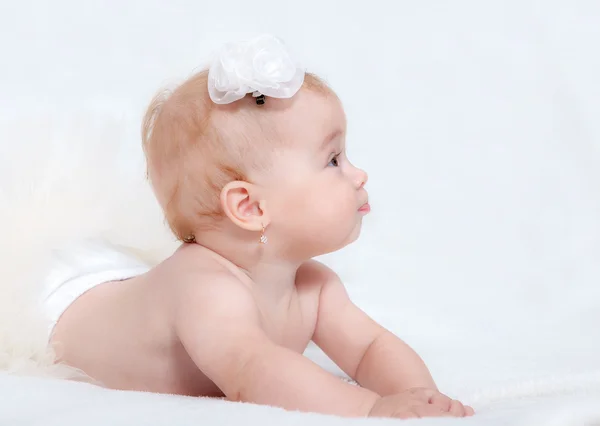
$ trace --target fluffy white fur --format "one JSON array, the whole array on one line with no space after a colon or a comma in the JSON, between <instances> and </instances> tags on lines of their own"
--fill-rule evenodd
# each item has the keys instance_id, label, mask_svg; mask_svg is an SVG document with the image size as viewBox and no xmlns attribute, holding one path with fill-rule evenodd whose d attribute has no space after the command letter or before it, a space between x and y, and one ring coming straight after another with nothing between
<instances>
[{"instance_id":1,"label":"fluffy white fur","mask_svg":"<svg viewBox=\"0 0 600 426\"><path fill-rule=\"evenodd\" d=\"M158 261L170 251L175 242L162 220L161 212L145 179L143 158L137 135L131 130L139 128L125 119L117 120L89 111L75 115L42 114L23 118L4 118L0 126L0 261L0 370L8 370L16 373L59 376L71 376L74 372L53 365L53 355L47 346L47 322L39 303L39 275L43 273L49 248L73 238L102 237L136 251L146 260Z\"/></svg>"}]
</instances>

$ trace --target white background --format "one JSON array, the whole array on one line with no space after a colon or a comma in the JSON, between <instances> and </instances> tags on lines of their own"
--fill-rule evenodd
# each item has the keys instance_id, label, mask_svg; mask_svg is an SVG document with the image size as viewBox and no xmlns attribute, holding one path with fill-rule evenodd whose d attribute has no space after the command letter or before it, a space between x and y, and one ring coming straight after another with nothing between
<instances>
[{"instance_id":1,"label":"white background","mask_svg":"<svg viewBox=\"0 0 600 426\"><path fill-rule=\"evenodd\" d=\"M281 36L310 69L325 78L343 99L349 120L349 156L368 172L373 213L367 218L362 238L354 245L324 259L340 273L357 303L415 347L424 356L442 390L458 393L490 384L600 370L600 21L599 1L391 1L288 1L262 0L196 1L188 0L140 1L0 1L0 112L3 117L98 115L127 122L125 165L139 160L138 122L149 99L161 86L179 81L207 63L211 51L223 43L267 32ZM0 139L1 167L14 167L13 139ZM35 157L45 137L40 133L28 155ZM18 163L19 170L27 170L27 164Z\"/></svg>"}]
</instances>

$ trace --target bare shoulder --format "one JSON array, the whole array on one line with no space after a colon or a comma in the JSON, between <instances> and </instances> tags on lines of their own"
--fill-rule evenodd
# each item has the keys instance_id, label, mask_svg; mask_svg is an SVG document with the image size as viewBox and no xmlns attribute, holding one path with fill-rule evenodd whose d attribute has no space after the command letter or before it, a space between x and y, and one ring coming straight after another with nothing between
<instances>
[{"instance_id":1,"label":"bare shoulder","mask_svg":"<svg viewBox=\"0 0 600 426\"><path fill-rule=\"evenodd\" d=\"M181 309L192 309L197 312L201 307L206 314L210 313L218 314L223 310L229 315L235 316L241 314L249 314L256 311L256 306L254 297L249 287L231 273L227 271L215 269L216 270L205 271L187 274L182 280L178 297L178 304Z\"/></svg>"},{"instance_id":2,"label":"bare shoulder","mask_svg":"<svg viewBox=\"0 0 600 426\"><path fill-rule=\"evenodd\" d=\"M323 308L327 310L334 309L340 309L349 304L350 302L349 296L340 278L335 272L325 265L317 261L312 260L304 263L298 271L297 280L299 291L302 286L316 292L317 308L320 312Z\"/></svg>"},{"instance_id":3,"label":"bare shoulder","mask_svg":"<svg viewBox=\"0 0 600 426\"><path fill-rule=\"evenodd\" d=\"M315 260L309 260L311 261L304 262L297 271L296 280L296 285L299 291L315 291L319 293L332 287L341 287L343 290L343 285L337 274L327 266L322 263Z\"/></svg>"},{"instance_id":4,"label":"bare shoulder","mask_svg":"<svg viewBox=\"0 0 600 426\"><path fill-rule=\"evenodd\" d=\"M173 284L176 292L175 299L174 313L176 325L187 324L205 319L210 320L216 320L223 317L230 321L240 320L249 321L257 317L258 312L255 301L249 285L233 272L209 257L195 256L189 259L183 256L172 266L176 270L176 280Z\"/></svg>"}]
</instances>

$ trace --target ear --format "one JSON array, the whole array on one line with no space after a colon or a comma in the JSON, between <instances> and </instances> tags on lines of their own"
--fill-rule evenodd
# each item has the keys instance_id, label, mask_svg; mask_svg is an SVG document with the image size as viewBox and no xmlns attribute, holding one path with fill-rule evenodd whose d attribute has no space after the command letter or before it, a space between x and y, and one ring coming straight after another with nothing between
<instances>
[{"instance_id":1,"label":"ear","mask_svg":"<svg viewBox=\"0 0 600 426\"><path fill-rule=\"evenodd\" d=\"M235 224L241 228L250 231L260 231L269 224L269 217L266 210L266 202L260 199L258 188L254 185L243 181L234 181L229 183L222 189L220 197L221 205L226 216Z\"/></svg>"}]
</instances>

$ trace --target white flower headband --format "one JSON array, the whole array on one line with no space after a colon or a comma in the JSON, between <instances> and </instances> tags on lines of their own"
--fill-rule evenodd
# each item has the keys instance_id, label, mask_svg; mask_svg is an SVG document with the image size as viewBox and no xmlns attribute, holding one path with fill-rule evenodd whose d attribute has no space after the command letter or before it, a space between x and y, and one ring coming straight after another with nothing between
<instances>
[{"instance_id":1,"label":"white flower headband","mask_svg":"<svg viewBox=\"0 0 600 426\"><path fill-rule=\"evenodd\" d=\"M277 98L290 98L295 95L303 84L305 74L305 70L295 63L281 40L273 36L264 35L248 41L227 44L217 52L216 56L209 70L208 81L208 89L211 100L218 104L228 104L243 98L247 93L252 93L258 105L265 104L265 96Z\"/></svg>"}]
</instances>

